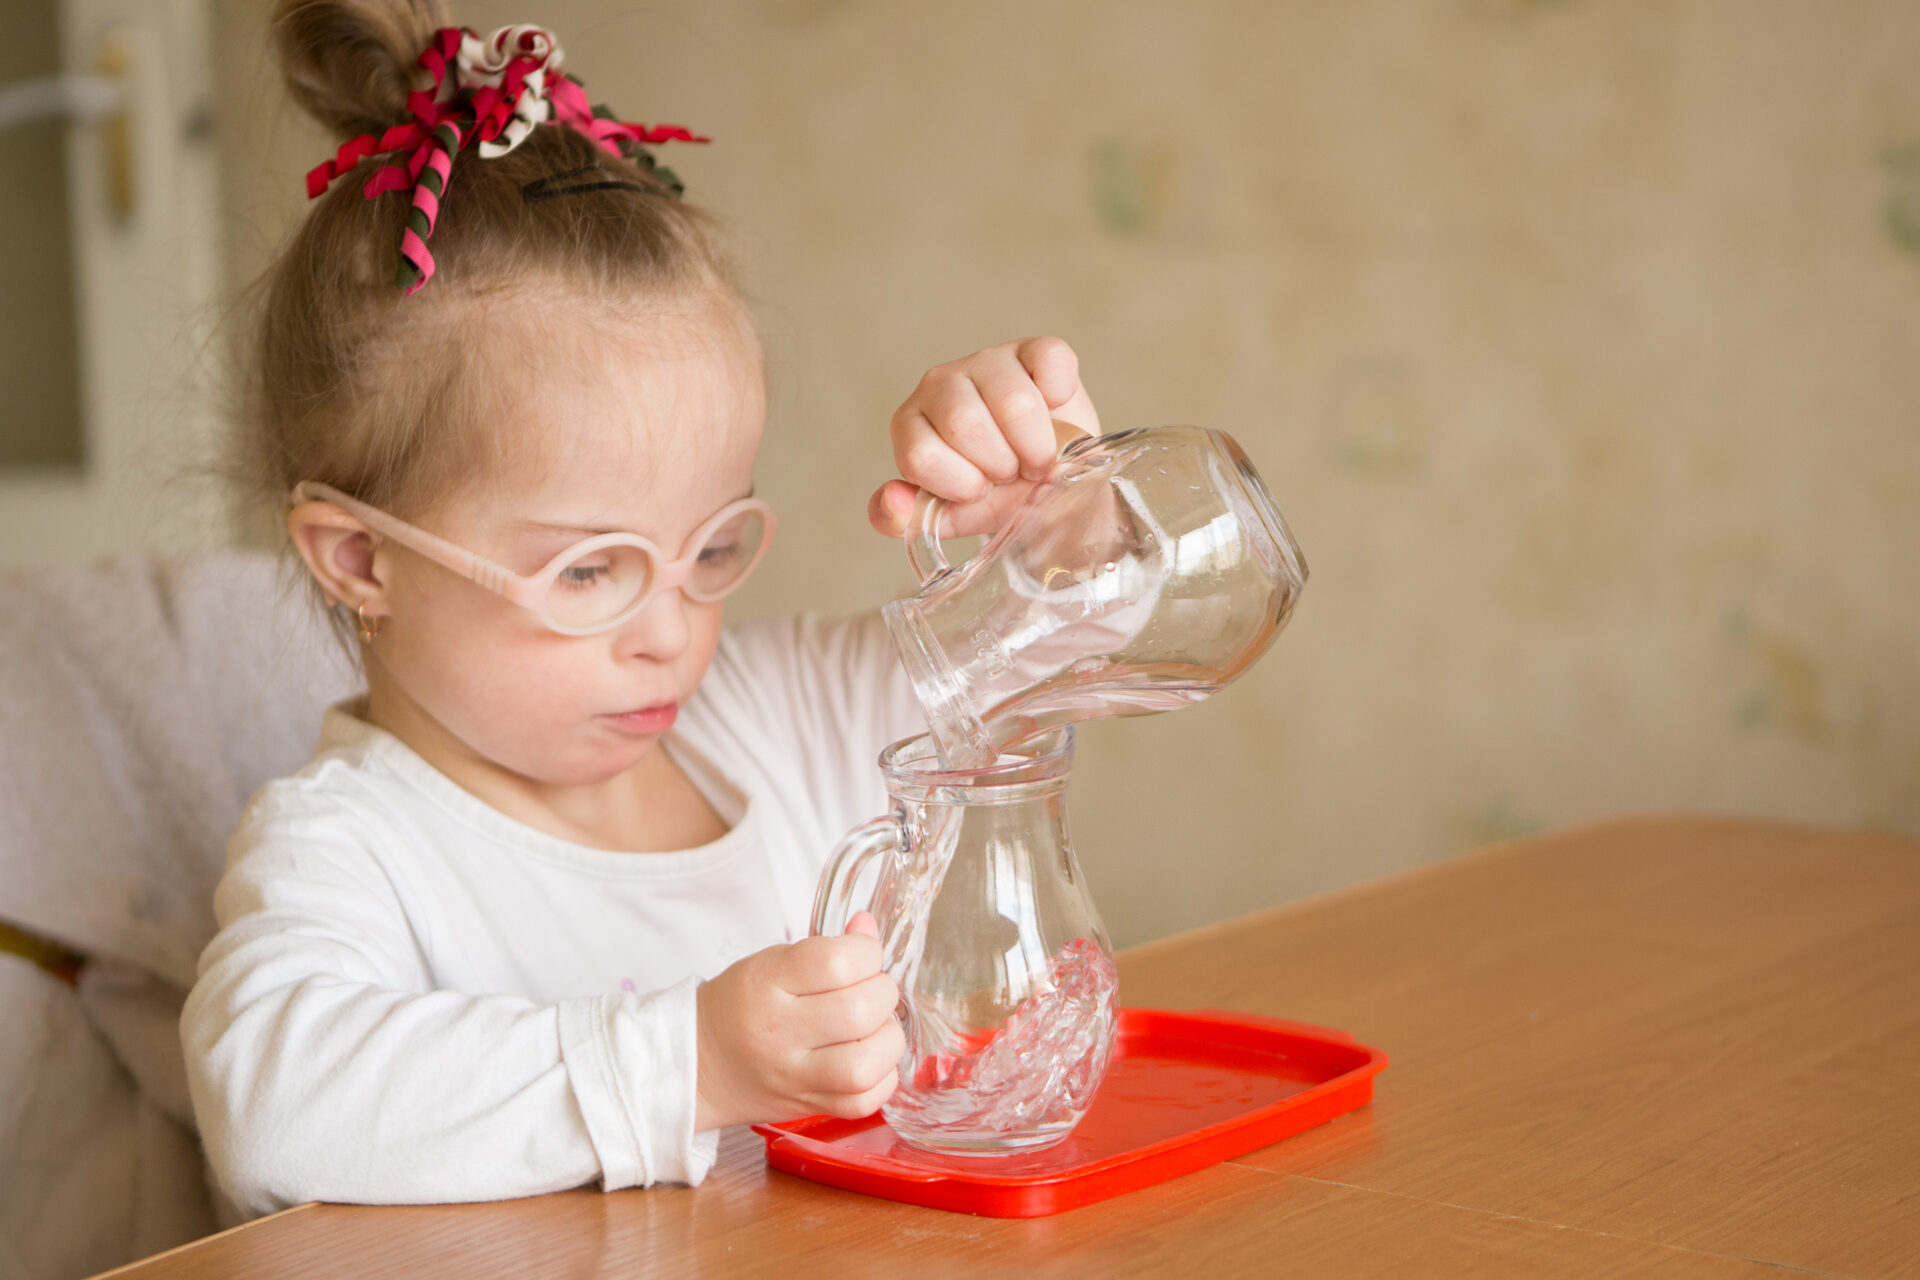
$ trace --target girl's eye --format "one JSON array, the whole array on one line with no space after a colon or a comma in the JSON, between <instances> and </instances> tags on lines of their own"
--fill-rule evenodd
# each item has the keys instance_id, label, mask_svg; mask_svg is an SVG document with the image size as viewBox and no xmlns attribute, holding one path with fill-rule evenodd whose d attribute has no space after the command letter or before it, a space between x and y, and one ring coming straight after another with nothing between
<instances>
[{"instance_id":1,"label":"girl's eye","mask_svg":"<svg viewBox=\"0 0 1920 1280\"><path fill-rule=\"evenodd\" d=\"M741 549L738 541L720 546L710 545L699 551L698 562L702 568L718 568L732 563L740 557Z\"/></svg>"},{"instance_id":2,"label":"girl's eye","mask_svg":"<svg viewBox=\"0 0 1920 1280\"><path fill-rule=\"evenodd\" d=\"M611 565L602 563L574 563L562 569L556 579L555 586L576 590L589 589L611 577Z\"/></svg>"}]
</instances>

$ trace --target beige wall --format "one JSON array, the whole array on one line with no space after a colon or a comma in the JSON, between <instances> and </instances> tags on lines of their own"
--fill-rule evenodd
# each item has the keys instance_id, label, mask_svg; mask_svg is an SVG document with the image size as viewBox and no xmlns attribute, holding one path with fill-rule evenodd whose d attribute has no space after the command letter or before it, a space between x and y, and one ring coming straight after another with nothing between
<instances>
[{"instance_id":1,"label":"beige wall","mask_svg":"<svg viewBox=\"0 0 1920 1280\"><path fill-rule=\"evenodd\" d=\"M1691 808L1920 832L1920 89L1920 9L1905 0L1601 4L1596 0L907 4L854 0L526 2L467 6L471 26L540 20L558 31L590 92L631 118L685 122L717 138L670 161L739 231L774 352L774 420L760 483L784 516L781 547L744 602L750 611L871 607L907 584L898 549L866 531L862 503L887 470L886 417L925 366L1004 337L1046 330L1071 339L1109 428L1183 421L1227 428L1248 447L1289 516L1315 572L1294 623L1255 673L1205 707L1085 732L1074 796L1079 851L1118 940L1132 941L1549 826L1622 810ZM236 272L253 269L300 204L299 174L325 150L259 70L260 0L223 0L222 61L232 85L223 129Z\"/></svg>"}]
</instances>

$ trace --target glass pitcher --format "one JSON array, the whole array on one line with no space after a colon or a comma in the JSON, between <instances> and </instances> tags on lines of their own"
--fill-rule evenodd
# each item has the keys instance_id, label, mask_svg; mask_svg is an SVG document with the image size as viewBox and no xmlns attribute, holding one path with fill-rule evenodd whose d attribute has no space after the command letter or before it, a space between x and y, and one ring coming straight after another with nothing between
<instances>
[{"instance_id":1,"label":"glass pitcher","mask_svg":"<svg viewBox=\"0 0 1920 1280\"><path fill-rule=\"evenodd\" d=\"M836 935L867 899L856 900L856 884L872 884L870 905L880 929L887 970L899 983L906 1048L899 1070L899 1089L881 1111L897 1136L911 1145L947 1154L988 1154L1044 1148L1066 1137L1090 1105L1110 1060L1116 1019L1117 978L1108 937L1075 859L1067 824L1066 793L1073 743L1071 728L1056 728L1022 744L981 768L944 769L927 735L889 746L879 759L895 809L851 831L828 860L815 898L812 932Z\"/></svg>"},{"instance_id":2,"label":"glass pitcher","mask_svg":"<svg viewBox=\"0 0 1920 1280\"><path fill-rule=\"evenodd\" d=\"M1175 425L1077 439L1062 449L1049 479L1038 484L1007 524L961 567L949 566L936 535L945 503L923 494L907 539L907 556L923 584L917 596L887 604L882 613L945 759L957 765L992 760L1002 748L1049 727L1093 718L1153 713L1199 702L1243 672L1264 652L1290 616L1309 571L1282 517L1248 457L1226 432Z\"/></svg>"}]
</instances>

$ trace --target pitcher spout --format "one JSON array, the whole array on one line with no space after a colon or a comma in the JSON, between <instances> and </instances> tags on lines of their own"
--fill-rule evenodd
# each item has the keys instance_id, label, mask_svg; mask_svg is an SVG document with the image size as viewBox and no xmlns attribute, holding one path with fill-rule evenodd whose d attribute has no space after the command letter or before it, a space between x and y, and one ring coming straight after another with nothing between
<instances>
[{"instance_id":1,"label":"pitcher spout","mask_svg":"<svg viewBox=\"0 0 1920 1280\"><path fill-rule=\"evenodd\" d=\"M966 684L947 656L916 597L889 602L881 608L882 617L918 700L929 719L929 728L943 762L952 767L975 767L991 761L996 753L985 725L967 693Z\"/></svg>"}]
</instances>

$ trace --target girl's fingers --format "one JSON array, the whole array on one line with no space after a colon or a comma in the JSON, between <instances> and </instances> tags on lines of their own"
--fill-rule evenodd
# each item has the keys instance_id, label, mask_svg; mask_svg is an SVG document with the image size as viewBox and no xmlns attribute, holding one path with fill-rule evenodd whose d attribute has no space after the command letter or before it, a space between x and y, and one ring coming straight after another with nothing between
<instances>
[{"instance_id":1,"label":"girl's fingers","mask_svg":"<svg viewBox=\"0 0 1920 1280\"><path fill-rule=\"evenodd\" d=\"M891 1098L898 1088L897 1068L888 1071L879 1084L858 1094L820 1095L808 1109L808 1114L825 1114L848 1120L858 1120L874 1114Z\"/></svg>"},{"instance_id":2,"label":"girl's fingers","mask_svg":"<svg viewBox=\"0 0 1920 1280\"><path fill-rule=\"evenodd\" d=\"M836 991L803 998L797 1011L796 1034L800 1043L816 1049L865 1040L894 1021L893 1015L899 1000L897 984L888 975L879 973L851 986Z\"/></svg>"},{"instance_id":3,"label":"girl's fingers","mask_svg":"<svg viewBox=\"0 0 1920 1280\"><path fill-rule=\"evenodd\" d=\"M1003 527L1033 487L1027 482L1018 482L992 487L982 499L950 504L942 520L941 537L963 537L993 533ZM910 526L920 490L905 480L886 481L869 499L869 522L876 532L891 538L903 538ZM1090 433L1072 420L1056 417L1049 426L1054 448L1050 458L1072 441ZM1093 434L1097 434L1097 417L1093 418ZM1090 403L1087 416L1092 417Z\"/></svg>"},{"instance_id":4,"label":"girl's fingers","mask_svg":"<svg viewBox=\"0 0 1920 1280\"><path fill-rule=\"evenodd\" d=\"M877 938L860 934L850 934L837 937L809 937L786 947L780 958L774 984L791 995L805 997L849 987L880 974L881 949Z\"/></svg>"},{"instance_id":5,"label":"girl's fingers","mask_svg":"<svg viewBox=\"0 0 1920 1280\"><path fill-rule=\"evenodd\" d=\"M1056 410L1064 406L1081 390L1077 356L1066 342L1058 338L1042 336L1021 340L1016 347L1016 356L1035 386L1045 398L1048 410Z\"/></svg>"},{"instance_id":6,"label":"girl's fingers","mask_svg":"<svg viewBox=\"0 0 1920 1280\"><path fill-rule=\"evenodd\" d=\"M1000 529L1037 481L1049 475L1059 448L1080 433L1099 434L1099 418L1080 379L1077 356L1063 340L1044 336L1003 344L931 370L894 416L892 427L895 461L902 479L881 485L868 500L870 525L885 536L902 537L910 527L915 503L922 488L952 503L942 527L943 537L968 536Z\"/></svg>"},{"instance_id":7,"label":"girl's fingers","mask_svg":"<svg viewBox=\"0 0 1920 1280\"><path fill-rule=\"evenodd\" d=\"M869 501L869 522L875 531L887 537L900 538L905 535L919 490L908 482L896 479L888 481L877 489Z\"/></svg>"},{"instance_id":8,"label":"girl's fingers","mask_svg":"<svg viewBox=\"0 0 1920 1280\"><path fill-rule=\"evenodd\" d=\"M1029 338L1017 344L1017 353L1022 365L1046 399L1053 419L1079 427L1084 433L1096 435L1101 433L1099 418L1090 397L1080 379L1077 356L1063 340L1050 337Z\"/></svg>"},{"instance_id":9,"label":"girl's fingers","mask_svg":"<svg viewBox=\"0 0 1920 1280\"><path fill-rule=\"evenodd\" d=\"M940 533L943 538L967 537L995 532L1004 526L1031 489L1031 485L1022 482L994 487L986 497L973 502L949 505L942 516ZM878 488L869 500L869 521L874 530L886 537L903 538L910 527L920 490L902 480L892 480Z\"/></svg>"},{"instance_id":10,"label":"girl's fingers","mask_svg":"<svg viewBox=\"0 0 1920 1280\"><path fill-rule=\"evenodd\" d=\"M1082 387L1064 404L1052 410L1056 425L1065 423L1076 428L1080 434L1097 435L1102 433L1099 416L1086 390Z\"/></svg>"},{"instance_id":11,"label":"girl's fingers","mask_svg":"<svg viewBox=\"0 0 1920 1280\"><path fill-rule=\"evenodd\" d=\"M995 533L1009 524L1034 487L1032 483L1021 481L998 486L981 499L972 502L949 505L942 521L942 537L961 537ZM1071 421L1057 417L1049 423L1049 436L1053 446L1049 452L1046 470L1050 472L1058 451L1089 433ZM910 493L905 495L887 494L889 503L900 502L904 507L901 526L903 532L909 523L916 494Z\"/></svg>"},{"instance_id":12,"label":"girl's fingers","mask_svg":"<svg viewBox=\"0 0 1920 1280\"><path fill-rule=\"evenodd\" d=\"M1020 462L1007 438L994 403L990 403L974 379L960 370L925 387L919 408L942 439L993 483L1002 483L1019 477ZM1010 393L1005 385L994 385L994 395L1004 397ZM1029 399L1038 401L1037 393L1028 390Z\"/></svg>"},{"instance_id":13,"label":"girl's fingers","mask_svg":"<svg viewBox=\"0 0 1920 1280\"><path fill-rule=\"evenodd\" d=\"M953 500L965 501L979 497L989 489L990 482L980 469L954 449L924 412L915 411L896 419L894 434L895 461L902 477L912 484Z\"/></svg>"},{"instance_id":14,"label":"girl's fingers","mask_svg":"<svg viewBox=\"0 0 1920 1280\"><path fill-rule=\"evenodd\" d=\"M897 1064L905 1048L905 1037L897 1021L890 1019L862 1038L816 1048L808 1054L802 1071L812 1093L818 1097L860 1095L885 1079Z\"/></svg>"},{"instance_id":15,"label":"girl's fingers","mask_svg":"<svg viewBox=\"0 0 1920 1280\"><path fill-rule=\"evenodd\" d=\"M995 351L993 360L985 360L968 374L994 424L1000 447L1011 453L1018 476L1031 481L1046 477L1054 455L1054 433L1049 404L1027 369L1004 354ZM983 464L982 469L992 478L1003 483L1015 479L1014 473L998 473Z\"/></svg>"},{"instance_id":16,"label":"girl's fingers","mask_svg":"<svg viewBox=\"0 0 1920 1280\"><path fill-rule=\"evenodd\" d=\"M1025 482L999 486L986 497L975 502L951 505L942 516L941 533L943 537L956 538L992 534L1005 526L1033 488Z\"/></svg>"}]
</instances>

